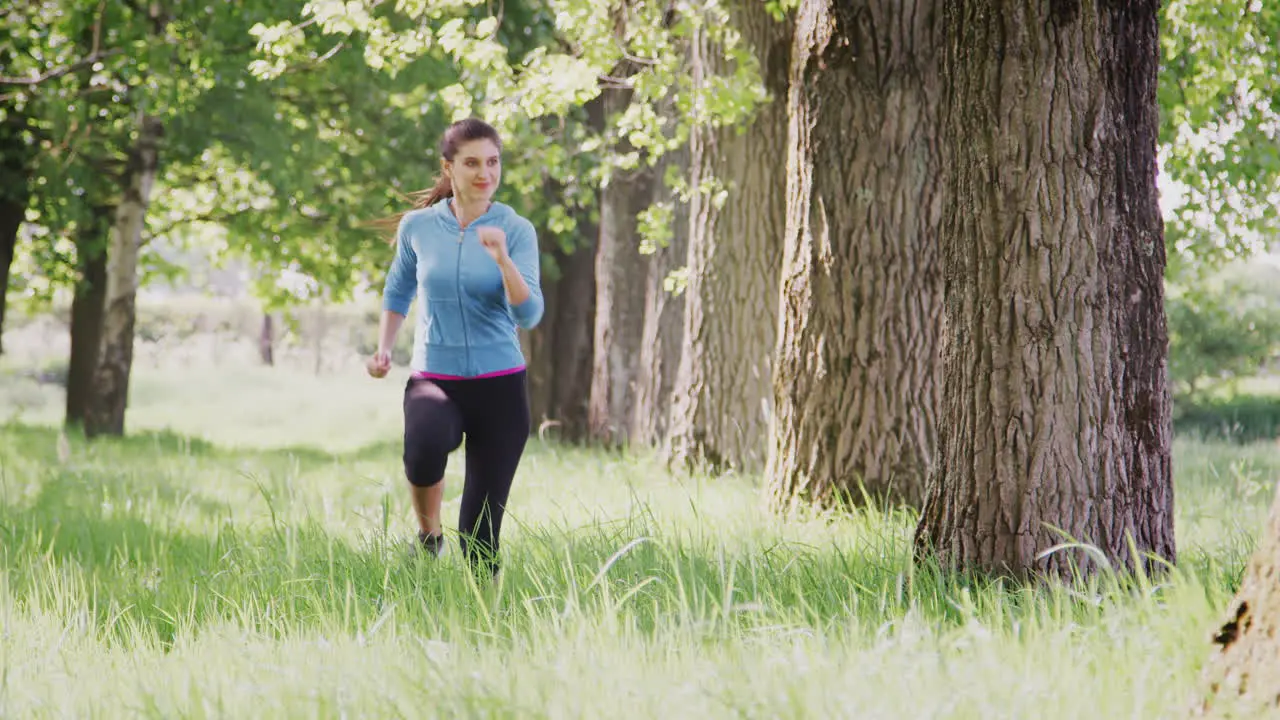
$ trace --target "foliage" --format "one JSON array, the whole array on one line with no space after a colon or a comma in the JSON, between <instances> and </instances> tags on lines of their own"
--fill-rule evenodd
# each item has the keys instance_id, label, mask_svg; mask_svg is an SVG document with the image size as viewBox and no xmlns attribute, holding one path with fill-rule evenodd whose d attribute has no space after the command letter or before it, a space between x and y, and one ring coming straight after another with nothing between
<instances>
[{"instance_id":1,"label":"foliage","mask_svg":"<svg viewBox=\"0 0 1280 720\"><path fill-rule=\"evenodd\" d=\"M27 137L40 149L31 184L35 193L19 282L27 295L43 297L72 280L75 251L70 239L90 204L110 203L138 107L165 118L167 140L149 233L169 247L209 241L225 257L245 257L261 270L259 292L275 301L321 294L341 299L385 262L385 250L362 223L404 207L402 192L427 185L435 169L434 143L445 123L459 116L478 113L497 123L509 138L508 182L512 201L569 250L577 241L575 223L615 169L653 162L686 139L692 126L740 123L766 97L753 59L733 29L732 4L709 0L527 0L495 6L475 0L378 2L334 0L236 3L167 0L161 30L142 4L63 0L21 3L0 11L0 30L12 39L0 88L0 113L31 118ZM1180 197L1167 226L1171 279L1210 271L1222 262L1254 251L1279 228L1280 148L1275 100L1280 94L1280 9L1252 0L1173 0L1162 7L1160 86L1162 170ZM706 42L723 52L728 72L703 78L691 72L684 49L693 42ZM609 119L592 118L603 89L625 88L633 100ZM660 207L646 217L646 246L661 246ZM795 0L770 0L774 16L795 10ZM174 272L151 252L145 268L159 274ZM298 285L278 281L282 273L306 279Z\"/></svg>"},{"instance_id":2,"label":"foliage","mask_svg":"<svg viewBox=\"0 0 1280 720\"><path fill-rule=\"evenodd\" d=\"M1161 170L1184 195L1166 228L1170 277L1199 274L1227 261L1257 251L1280 230L1280 141L1280 5L1254 0L1172 0L1161 5L1161 66L1158 94L1161 111Z\"/></svg>"},{"instance_id":3,"label":"foliage","mask_svg":"<svg viewBox=\"0 0 1280 720\"><path fill-rule=\"evenodd\" d=\"M304 3L223 3L195 0L175 0L154 6L165 14L154 18L132 3L108 4L85 1L33 4L30 14L8 13L3 20L24 28L17 58L1 91L33 119L42 162L30 169L36 194L26 231L36 240L23 248L21 261L27 296L46 303L56 289L73 283L76 252L72 239L93 205L114 205L137 111L143 108L164 120L163 174L149 216L144 269L154 275L179 275L183 269L164 260L194 242L215 242L214 252L222 258L246 258L258 269L259 293L273 303L318 294L341 300L362 281L370 268L386 263L386 245L364 222L383 216L402 193L428 183L430 149L444 121L431 102L431 89L451 82L453 71L440 63L412 62L394 80L338 46L321 50L298 44L315 62L267 82L248 73L256 44L249 30L275 12L300 11ZM302 276L306 283L278 282L282 274Z\"/></svg>"},{"instance_id":4,"label":"foliage","mask_svg":"<svg viewBox=\"0 0 1280 720\"><path fill-rule=\"evenodd\" d=\"M208 218L222 227L216 250L219 257L247 259L257 269L257 293L275 307L287 301L318 298L339 302L389 260L387 241L367 224L409 204L404 195L430 183L435 144L445 122L429 101L432 85L449 76L449 69L432 62L417 63L395 78L371 71L357 55L340 49L326 62L265 82L239 71L238 82L261 88L251 96L237 99L210 94L194 114L217 114L222 106L238 110L214 135L219 141L203 149L198 163L172 168L167 180L186 191L169 197L185 201L177 216ZM286 282L288 275L302 279L297 283Z\"/></svg>"},{"instance_id":5,"label":"foliage","mask_svg":"<svg viewBox=\"0 0 1280 720\"><path fill-rule=\"evenodd\" d=\"M1277 292L1280 267L1267 273L1243 274L1242 270L1235 268L1187 286L1172 286L1166 301L1170 340L1170 375L1176 391L1193 399L1218 384L1253 375L1280 357L1280 296Z\"/></svg>"},{"instance_id":6,"label":"foliage","mask_svg":"<svg viewBox=\"0 0 1280 720\"><path fill-rule=\"evenodd\" d=\"M37 240L27 248L23 258L30 276L41 279L28 285L28 295L46 302L56 289L74 282L77 250L73 239L95 208L117 205L139 112L145 112L163 120L166 139L161 158L162 166L190 162L192 149L207 142L207 127L183 123L184 115L201 96L217 84L219 77L237 66L235 44L242 45L241 55L252 49L233 26L252 17L252 8L178 1L142 6L132 3L103 3L68 0L60 3L30 3L31 14L20 18L24 32L9 92L34 120L42 161L31 169L36 194L28 215L28 230ZM163 192L156 203L163 208Z\"/></svg>"},{"instance_id":7,"label":"foliage","mask_svg":"<svg viewBox=\"0 0 1280 720\"><path fill-rule=\"evenodd\" d=\"M1280 437L1280 395L1233 394L1226 397L1205 397L1193 399L1185 399L1175 404L1174 427L1179 434L1242 443L1273 441Z\"/></svg>"},{"instance_id":8,"label":"foliage","mask_svg":"<svg viewBox=\"0 0 1280 720\"><path fill-rule=\"evenodd\" d=\"M19 245L15 280L22 299L39 303L47 301L55 288L74 283L76 259L74 243L77 227L90 220L92 206L112 203L124 161L124 151L131 129L129 104L135 95L144 91L139 73L114 73L124 62L125 53L138 47L132 6L85 2L36 2L19 4L0 15L0 20L12 43L0 91L5 102L28 119L28 139L36 150L35 162L22 169L32 193L24 232L32 241Z\"/></svg>"},{"instance_id":9,"label":"foliage","mask_svg":"<svg viewBox=\"0 0 1280 720\"><path fill-rule=\"evenodd\" d=\"M499 12L476 0L457 0L445 3L399 2L393 11L385 3L320 0L308 4L302 17L255 28L264 57L255 62L254 72L266 78L284 72L295 53L299 35L312 32L361 39L370 65L398 74L409 58L427 56L445 59L458 68L458 81L436 91L450 119L479 114L498 126L517 148L508 180L518 196L535 199L525 210L537 220L551 219L554 231L571 236L577 209L593 207L596 189L619 170L657 162L663 154L685 142L692 127L737 124L765 99L754 57L738 37L726 6L713 0L654 2L650 0L532 0L504 5ZM691 73L683 48L703 40L722 50L731 70L721 75ZM590 118L605 89L625 90L631 98L624 108L599 122ZM554 198L545 193L549 182L558 189ZM661 245L661 239L650 235L648 244Z\"/></svg>"}]
</instances>

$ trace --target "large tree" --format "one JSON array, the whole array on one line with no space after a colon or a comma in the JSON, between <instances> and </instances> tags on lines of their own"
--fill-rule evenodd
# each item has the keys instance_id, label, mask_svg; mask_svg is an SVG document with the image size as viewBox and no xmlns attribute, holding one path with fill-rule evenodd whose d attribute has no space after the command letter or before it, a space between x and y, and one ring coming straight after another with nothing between
<instances>
[{"instance_id":1,"label":"large tree","mask_svg":"<svg viewBox=\"0 0 1280 720\"><path fill-rule=\"evenodd\" d=\"M140 112L134 147L129 151L122 196L117 204L107 252L107 272L99 352L93 380L93 390L84 419L84 433L91 437L102 434L120 435L124 433L130 374L132 367L137 294L139 287L138 265L147 214L158 169L163 125L158 117Z\"/></svg>"},{"instance_id":2,"label":"large tree","mask_svg":"<svg viewBox=\"0 0 1280 720\"><path fill-rule=\"evenodd\" d=\"M534 428L552 430L555 437L570 442L582 441L588 437L588 405L592 375L596 289L595 284L595 234L590 234L586 245L568 250L544 242L544 269L542 287L545 303L544 317L536 331L525 334L529 355L528 363L530 410ZM577 226L589 234L593 224L581 221Z\"/></svg>"},{"instance_id":3,"label":"large tree","mask_svg":"<svg viewBox=\"0 0 1280 720\"><path fill-rule=\"evenodd\" d=\"M864 499L917 502L934 453L940 372L936 349L942 312L938 230L942 209L937 119L942 94L936 68L938 4L932 0L846 4L828 0L806 0L797 15L790 74L787 230L782 276L780 329L774 366L775 417L767 472L775 507L786 508L801 501L823 505Z\"/></svg>"},{"instance_id":4,"label":"large tree","mask_svg":"<svg viewBox=\"0 0 1280 720\"><path fill-rule=\"evenodd\" d=\"M113 217L113 207L91 203L87 217L77 222L74 230L77 264L77 277L74 283L70 314L70 343L64 419L66 425L83 427L93 393L94 383L102 341L103 316L107 294L107 241Z\"/></svg>"},{"instance_id":5,"label":"large tree","mask_svg":"<svg viewBox=\"0 0 1280 720\"><path fill-rule=\"evenodd\" d=\"M696 83L732 72L732 62L754 67L772 98L741 123L721 124L715 97L707 96L698 111L708 115L692 132L688 245L684 317L684 350L672 393L671 430L665 446L669 464L686 467L759 469L766 459L766 437L772 403L772 354L774 348L780 262L786 217L787 104L789 24L772 16L763 2L743 0L729 4L731 21L723 28L708 27L691 42L692 77Z\"/></svg>"},{"instance_id":6,"label":"large tree","mask_svg":"<svg viewBox=\"0 0 1280 720\"><path fill-rule=\"evenodd\" d=\"M631 168L615 168L601 190L596 268L594 355L589 405L589 425L592 439L609 444L624 445L629 442L638 382L645 313L645 290L650 258L640 253L641 237L638 217L654 202L656 183L654 167L642 164ZM619 89L608 89L603 95L606 119L624 112L631 101L631 92Z\"/></svg>"},{"instance_id":7,"label":"large tree","mask_svg":"<svg viewBox=\"0 0 1280 720\"><path fill-rule=\"evenodd\" d=\"M29 296L48 298L60 287L73 286L71 341L66 400L68 424L81 424L99 386L94 380L102 333L103 304L107 282L106 247L112 222L123 195L130 131L137 121L130 108L143 77L134 71L142 58L128 56L121 48L146 36L153 28L149 19L128 8L87 3L27 5L6 66L14 75L0 81L16 88L5 97L22 99L21 113L27 125L26 138L36 155L27 172L38 181L31 183L32 234L41 239L24 250L27 269L38 271L23 278ZM75 253L65 253L58 237L70 239Z\"/></svg>"},{"instance_id":8,"label":"large tree","mask_svg":"<svg viewBox=\"0 0 1280 720\"><path fill-rule=\"evenodd\" d=\"M179 58L174 52L180 32L170 26L177 6L167 7L157 1L142 11L140 7L107 24L107 28L139 42L137 55L127 59L116 76L126 88L122 105L129 120L115 142L126 158L118 179L118 187L106 256L106 286L101 318L100 345L82 428L87 436L123 435L132 367L137 294L140 286L139 265L152 195L160 169L161 144L164 134L165 104L154 97L156 86L180 86L181 78L158 83L152 78L152 62L161 68Z\"/></svg>"},{"instance_id":9,"label":"large tree","mask_svg":"<svg viewBox=\"0 0 1280 720\"><path fill-rule=\"evenodd\" d=\"M948 92L941 173L950 194L941 239L946 285L944 390L939 454L916 536L917 551L947 567L1019 576L1092 571L1099 563L1082 549L1052 549L1067 541L1090 543L1116 566L1134 567L1144 553L1175 561L1170 449L1171 427L1163 289L1165 250L1156 187L1158 0L1123 3L1032 3L985 0L947 5L942 80Z\"/></svg>"},{"instance_id":10,"label":"large tree","mask_svg":"<svg viewBox=\"0 0 1280 720\"><path fill-rule=\"evenodd\" d=\"M30 96L29 88L40 79L39 71L23 78L17 71L26 69L21 61L38 34L28 28L36 11L24 8L22 12L16 9L0 14L0 34L5 40L0 46L0 77L0 100L0 355L4 352L3 341L10 273L15 259L18 235L31 199L38 144L29 112Z\"/></svg>"},{"instance_id":11,"label":"large tree","mask_svg":"<svg viewBox=\"0 0 1280 720\"><path fill-rule=\"evenodd\" d=\"M643 238L641 245L642 252L649 255L645 292L644 318L640 342L639 372L636 384L636 397L632 409L631 437L635 442L652 447L660 446L668 435L673 388L684 348L684 307L686 294L674 286L672 274L684 266L688 241L687 206L681 199L677 188L665 183L657 189L659 200L643 217L644 230L656 236ZM657 169L658 177L683 177L688 171L689 158L687 148L665 154Z\"/></svg>"},{"instance_id":12,"label":"large tree","mask_svg":"<svg viewBox=\"0 0 1280 720\"><path fill-rule=\"evenodd\" d=\"M20 227L24 219L31 195L30 180L32 175L35 143L30 130L28 117L13 99L0 99L0 355L3 351L2 336L6 314L6 295ZM0 49L0 61L10 54Z\"/></svg>"},{"instance_id":13,"label":"large tree","mask_svg":"<svg viewBox=\"0 0 1280 720\"><path fill-rule=\"evenodd\" d=\"M587 209L579 208L573 213L571 229L559 234L539 233L543 257L542 289L545 302L545 311L538 329L522 334L529 353L528 369L530 410L534 428L552 430L558 439L574 442L584 441L589 435L588 412L594 355L596 284L596 249L599 238L598 224ZM601 103L594 100L587 109L590 125L604 124ZM548 185L547 204L558 202L566 192L564 184Z\"/></svg>"}]
</instances>

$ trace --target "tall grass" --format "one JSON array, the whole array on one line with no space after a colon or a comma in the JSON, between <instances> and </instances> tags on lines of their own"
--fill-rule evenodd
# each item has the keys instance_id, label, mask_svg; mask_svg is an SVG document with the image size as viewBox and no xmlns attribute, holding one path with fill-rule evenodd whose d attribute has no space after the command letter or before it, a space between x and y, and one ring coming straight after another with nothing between
<instances>
[{"instance_id":1,"label":"tall grass","mask_svg":"<svg viewBox=\"0 0 1280 720\"><path fill-rule=\"evenodd\" d=\"M756 477L672 477L650 458L576 450L534 440L518 477L504 531L503 571L496 583L476 584L455 552L436 562L409 555L410 514L399 471L394 396L379 406L360 396L368 383L329 379L326 395L296 379L249 393L319 413L369 401L372 415L335 430L311 418L238 440L236 402L205 403L217 394L156 376L140 377L139 416L171 417L122 441L85 442L40 424L8 424L0 437L0 717L580 717L1175 718L1194 694L1209 635L1238 581L1280 467L1274 448L1179 441L1176 450L1181 561L1172 575L1143 583L1100 579L1087 588L1031 588L946 577L910 561L911 514L870 511L781 521L761 509ZM448 468L446 513L456 514L461 456ZM229 377L205 376L225 393L245 380L239 370Z\"/></svg>"}]
</instances>

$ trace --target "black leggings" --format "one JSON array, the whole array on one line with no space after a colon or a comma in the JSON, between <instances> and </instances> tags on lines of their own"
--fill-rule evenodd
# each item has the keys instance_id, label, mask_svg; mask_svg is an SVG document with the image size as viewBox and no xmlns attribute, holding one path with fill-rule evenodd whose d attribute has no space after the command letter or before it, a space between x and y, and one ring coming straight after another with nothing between
<instances>
[{"instance_id":1,"label":"black leggings","mask_svg":"<svg viewBox=\"0 0 1280 720\"><path fill-rule=\"evenodd\" d=\"M530 422L525 371L513 374L479 379L454 380L410 378L404 396L404 467L409 482L418 487L430 487L442 480L449 454L459 447L465 434L465 479L458 524L463 554L476 566L496 572L498 543L505 507L514 476L530 433Z\"/></svg>"}]
</instances>

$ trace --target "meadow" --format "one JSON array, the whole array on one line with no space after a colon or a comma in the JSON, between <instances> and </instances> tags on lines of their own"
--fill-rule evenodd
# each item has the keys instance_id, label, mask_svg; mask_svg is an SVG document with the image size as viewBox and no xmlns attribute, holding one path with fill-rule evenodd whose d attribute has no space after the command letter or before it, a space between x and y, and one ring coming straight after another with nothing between
<instances>
[{"instance_id":1,"label":"meadow","mask_svg":"<svg viewBox=\"0 0 1280 720\"><path fill-rule=\"evenodd\" d=\"M1179 438L1175 448L1180 562L1167 576L1123 582L1106 576L1085 587L1034 589L948 577L910 561L911 513L871 511L781 519L762 508L758 475L676 476L649 455L574 449L540 437L531 441L510 502L499 582L477 586L455 552L437 561L411 557L409 506L399 467L400 375L374 382L353 362L344 370L319 374L242 365L141 364L135 374L127 439L89 442L59 433L60 393L8 368L0 403L0 717L938 718L1160 718L1181 716L1196 695L1200 670L1265 516L1280 463L1274 444L1236 445ZM462 470L460 453L447 471L446 524L455 522Z\"/></svg>"}]
</instances>

